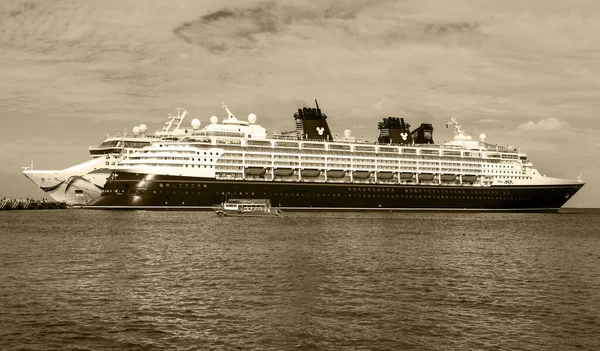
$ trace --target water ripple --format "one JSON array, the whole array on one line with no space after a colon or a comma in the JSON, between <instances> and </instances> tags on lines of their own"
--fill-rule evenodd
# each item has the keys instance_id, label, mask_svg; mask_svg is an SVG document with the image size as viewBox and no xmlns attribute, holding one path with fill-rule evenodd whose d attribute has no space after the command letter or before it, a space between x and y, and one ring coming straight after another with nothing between
<instances>
[{"instance_id":1,"label":"water ripple","mask_svg":"<svg viewBox=\"0 0 600 351\"><path fill-rule=\"evenodd\" d=\"M566 215L520 214L440 214L292 213L284 220L239 218L223 220L210 213L167 212L116 212L71 210L54 212L16 212L0 214L0 345L3 350L200 350L349 350L550 350L599 350L597 332L600 322L600 279L597 269L600 258L599 214L590 213Z\"/></svg>"}]
</instances>

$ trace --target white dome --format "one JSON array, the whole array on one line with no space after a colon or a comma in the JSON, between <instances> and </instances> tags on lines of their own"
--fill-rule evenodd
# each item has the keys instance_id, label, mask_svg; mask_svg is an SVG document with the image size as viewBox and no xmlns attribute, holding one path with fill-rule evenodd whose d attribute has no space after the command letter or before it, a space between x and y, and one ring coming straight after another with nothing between
<instances>
[{"instance_id":1,"label":"white dome","mask_svg":"<svg viewBox=\"0 0 600 351\"><path fill-rule=\"evenodd\" d=\"M487 134L481 133L479 137L481 141L485 141L486 137L486 135Z\"/></svg>"},{"instance_id":2,"label":"white dome","mask_svg":"<svg viewBox=\"0 0 600 351\"><path fill-rule=\"evenodd\" d=\"M213 124L217 124L218 122L218 117L216 116L212 116L210 119L210 123Z\"/></svg>"},{"instance_id":3,"label":"white dome","mask_svg":"<svg viewBox=\"0 0 600 351\"><path fill-rule=\"evenodd\" d=\"M351 131L349 129L345 129L347 130L344 130L344 135L347 139L348 138L351 136Z\"/></svg>"},{"instance_id":4,"label":"white dome","mask_svg":"<svg viewBox=\"0 0 600 351\"><path fill-rule=\"evenodd\" d=\"M194 119L191 121L191 125L193 129L197 129L201 126L201 122L197 119Z\"/></svg>"},{"instance_id":5,"label":"white dome","mask_svg":"<svg viewBox=\"0 0 600 351\"><path fill-rule=\"evenodd\" d=\"M257 118L258 117L254 114L252 113L248 115L248 122L253 124L254 123L256 122Z\"/></svg>"},{"instance_id":6,"label":"white dome","mask_svg":"<svg viewBox=\"0 0 600 351\"><path fill-rule=\"evenodd\" d=\"M142 133L145 133L147 130L147 126L145 124L141 124L139 127L139 131Z\"/></svg>"},{"instance_id":7,"label":"white dome","mask_svg":"<svg viewBox=\"0 0 600 351\"><path fill-rule=\"evenodd\" d=\"M140 128L138 126L134 126L132 130L134 135L138 135L140 132Z\"/></svg>"}]
</instances>

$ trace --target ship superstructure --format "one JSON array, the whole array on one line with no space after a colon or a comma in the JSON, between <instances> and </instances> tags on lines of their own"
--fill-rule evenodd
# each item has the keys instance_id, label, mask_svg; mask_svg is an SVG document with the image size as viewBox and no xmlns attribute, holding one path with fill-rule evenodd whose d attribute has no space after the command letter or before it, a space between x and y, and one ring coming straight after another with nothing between
<instances>
[{"instance_id":1,"label":"ship superstructure","mask_svg":"<svg viewBox=\"0 0 600 351\"><path fill-rule=\"evenodd\" d=\"M134 127L131 134L125 132L112 136L107 135L105 140L99 146L90 146L89 151L91 159L79 164L60 170L33 170L33 164L29 167L24 167L23 174L34 183L43 191L55 200L61 202L65 202L71 205L83 205L99 197L103 187L114 166L134 153L158 140L171 141L178 140L187 134L192 128L184 128L182 124L187 114L183 108L177 108L177 115L169 115L162 129L147 135L147 126L143 124Z\"/></svg>"},{"instance_id":2,"label":"ship superstructure","mask_svg":"<svg viewBox=\"0 0 600 351\"><path fill-rule=\"evenodd\" d=\"M200 130L198 121L190 134L176 142L166 141L156 142L131 155L114 168L101 197L92 204L97 208L208 208L231 197L268 198L275 205L283 208L342 209L440 209L556 211L583 186L584 182L543 176L535 169L525 153L517 149L486 143L483 133L476 142L462 128L454 117L448 122L455 130L454 140L443 144L433 144L433 125L424 123L411 132L409 123L396 117L385 118L379 125L380 135L377 142L356 141L347 129L342 139L334 140L326 121L327 116L318 108L301 108L294 116L296 127L295 133L269 137L265 128L256 123L256 116L251 113L246 121L238 120L224 104L227 116L220 124L216 116L211 117L209 125Z\"/></svg>"}]
</instances>

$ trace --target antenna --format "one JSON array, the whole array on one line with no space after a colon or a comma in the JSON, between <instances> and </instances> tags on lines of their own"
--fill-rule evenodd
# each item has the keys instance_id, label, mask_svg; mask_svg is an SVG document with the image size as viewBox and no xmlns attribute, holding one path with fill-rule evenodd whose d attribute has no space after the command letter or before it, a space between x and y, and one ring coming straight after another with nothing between
<instances>
[{"instance_id":1,"label":"antenna","mask_svg":"<svg viewBox=\"0 0 600 351\"><path fill-rule=\"evenodd\" d=\"M233 117L235 120L235 117L224 103L223 101L222 103L222 108L223 108L227 111L228 115L228 119L231 119Z\"/></svg>"},{"instance_id":2,"label":"antenna","mask_svg":"<svg viewBox=\"0 0 600 351\"><path fill-rule=\"evenodd\" d=\"M448 125L452 125L454 126L454 130L455 140L465 140L462 138L468 138L468 134L462 128L454 116L451 116L451 117L450 121L446 123L446 127L450 126ZM459 138L461 139L456 139Z\"/></svg>"},{"instance_id":3,"label":"antenna","mask_svg":"<svg viewBox=\"0 0 600 351\"><path fill-rule=\"evenodd\" d=\"M317 113L320 117L321 113L320 108L319 108L317 99L315 99L316 108L317 112Z\"/></svg>"}]
</instances>

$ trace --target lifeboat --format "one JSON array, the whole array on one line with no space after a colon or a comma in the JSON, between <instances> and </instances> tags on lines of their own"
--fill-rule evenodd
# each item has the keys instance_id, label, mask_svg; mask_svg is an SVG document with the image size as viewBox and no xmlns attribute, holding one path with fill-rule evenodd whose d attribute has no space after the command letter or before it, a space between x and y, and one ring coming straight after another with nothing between
<instances>
[{"instance_id":1,"label":"lifeboat","mask_svg":"<svg viewBox=\"0 0 600 351\"><path fill-rule=\"evenodd\" d=\"M354 179L365 179L370 177L371 173L370 171L354 171L352 174Z\"/></svg>"},{"instance_id":2,"label":"lifeboat","mask_svg":"<svg viewBox=\"0 0 600 351\"><path fill-rule=\"evenodd\" d=\"M463 175L462 177L462 181L464 182L471 183L475 182L477 180L477 176L475 175Z\"/></svg>"},{"instance_id":3,"label":"lifeboat","mask_svg":"<svg viewBox=\"0 0 600 351\"><path fill-rule=\"evenodd\" d=\"M413 173L409 172L401 172L400 177L400 178L404 180L413 179L414 175Z\"/></svg>"},{"instance_id":4,"label":"lifeboat","mask_svg":"<svg viewBox=\"0 0 600 351\"><path fill-rule=\"evenodd\" d=\"M455 181L457 176L453 174L442 174L441 176L441 180L444 181L448 182Z\"/></svg>"},{"instance_id":5,"label":"lifeboat","mask_svg":"<svg viewBox=\"0 0 600 351\"><path fill-rule=\"evenodd\" d=\"M418 177L420 181L432 181L434 178L434 174L428 173L421 173L423 174L419 174Z\"/></svg>"},{"instance_id":6,"label":"lifeboat","mask_svg":"<svg viewBox=\"0 0 600 351\"><path fill-rule=\"evenodd\" d=\"M381 171L377 173L377 178L383 180L392 179L394 176L394 172L385 171Z\"/></svg>"},{"instance_id":7,"label":"lifeboat","mask_svg":"<svg viewBox=\"0 0 600 351\"><path fill-rule=\"evenodd\" d=\"M284 168L278 168L274 169L274 175L277 176L292 176L294 173L294 169Z\"/></svg>"},{"instance_id":8,"label":"lifeboat","mask_svg":"<svg viewBox=\"0 0 600 351\"><path fill-rule=\"evenodd\" d=\"M303 169L300 174L301 174L302 177L317 177L320 175L321 171L317 169Z\"/></svg>"},{"instance_id":9,"label":"lifeboat","mask_svg":"<svg viewBox=\"0 0 600 351\"><path fill-rule=\"evenodd\" d=\"M332 178L341 178L345 176L346 172L347 171L341 170L328 170L327 173L327 177Z\"/></svg>"},{"instance_id":10,"label":"lifeboat","mask_svg":"<svg viewBox=\"0 0 600 351\"><path fill-rule=\"evenodd\" d=\"M266 172L266 169L262 167L248 167L244 169L244 172L246 176L264 176Z\"/></svg>"}]
</instances>

